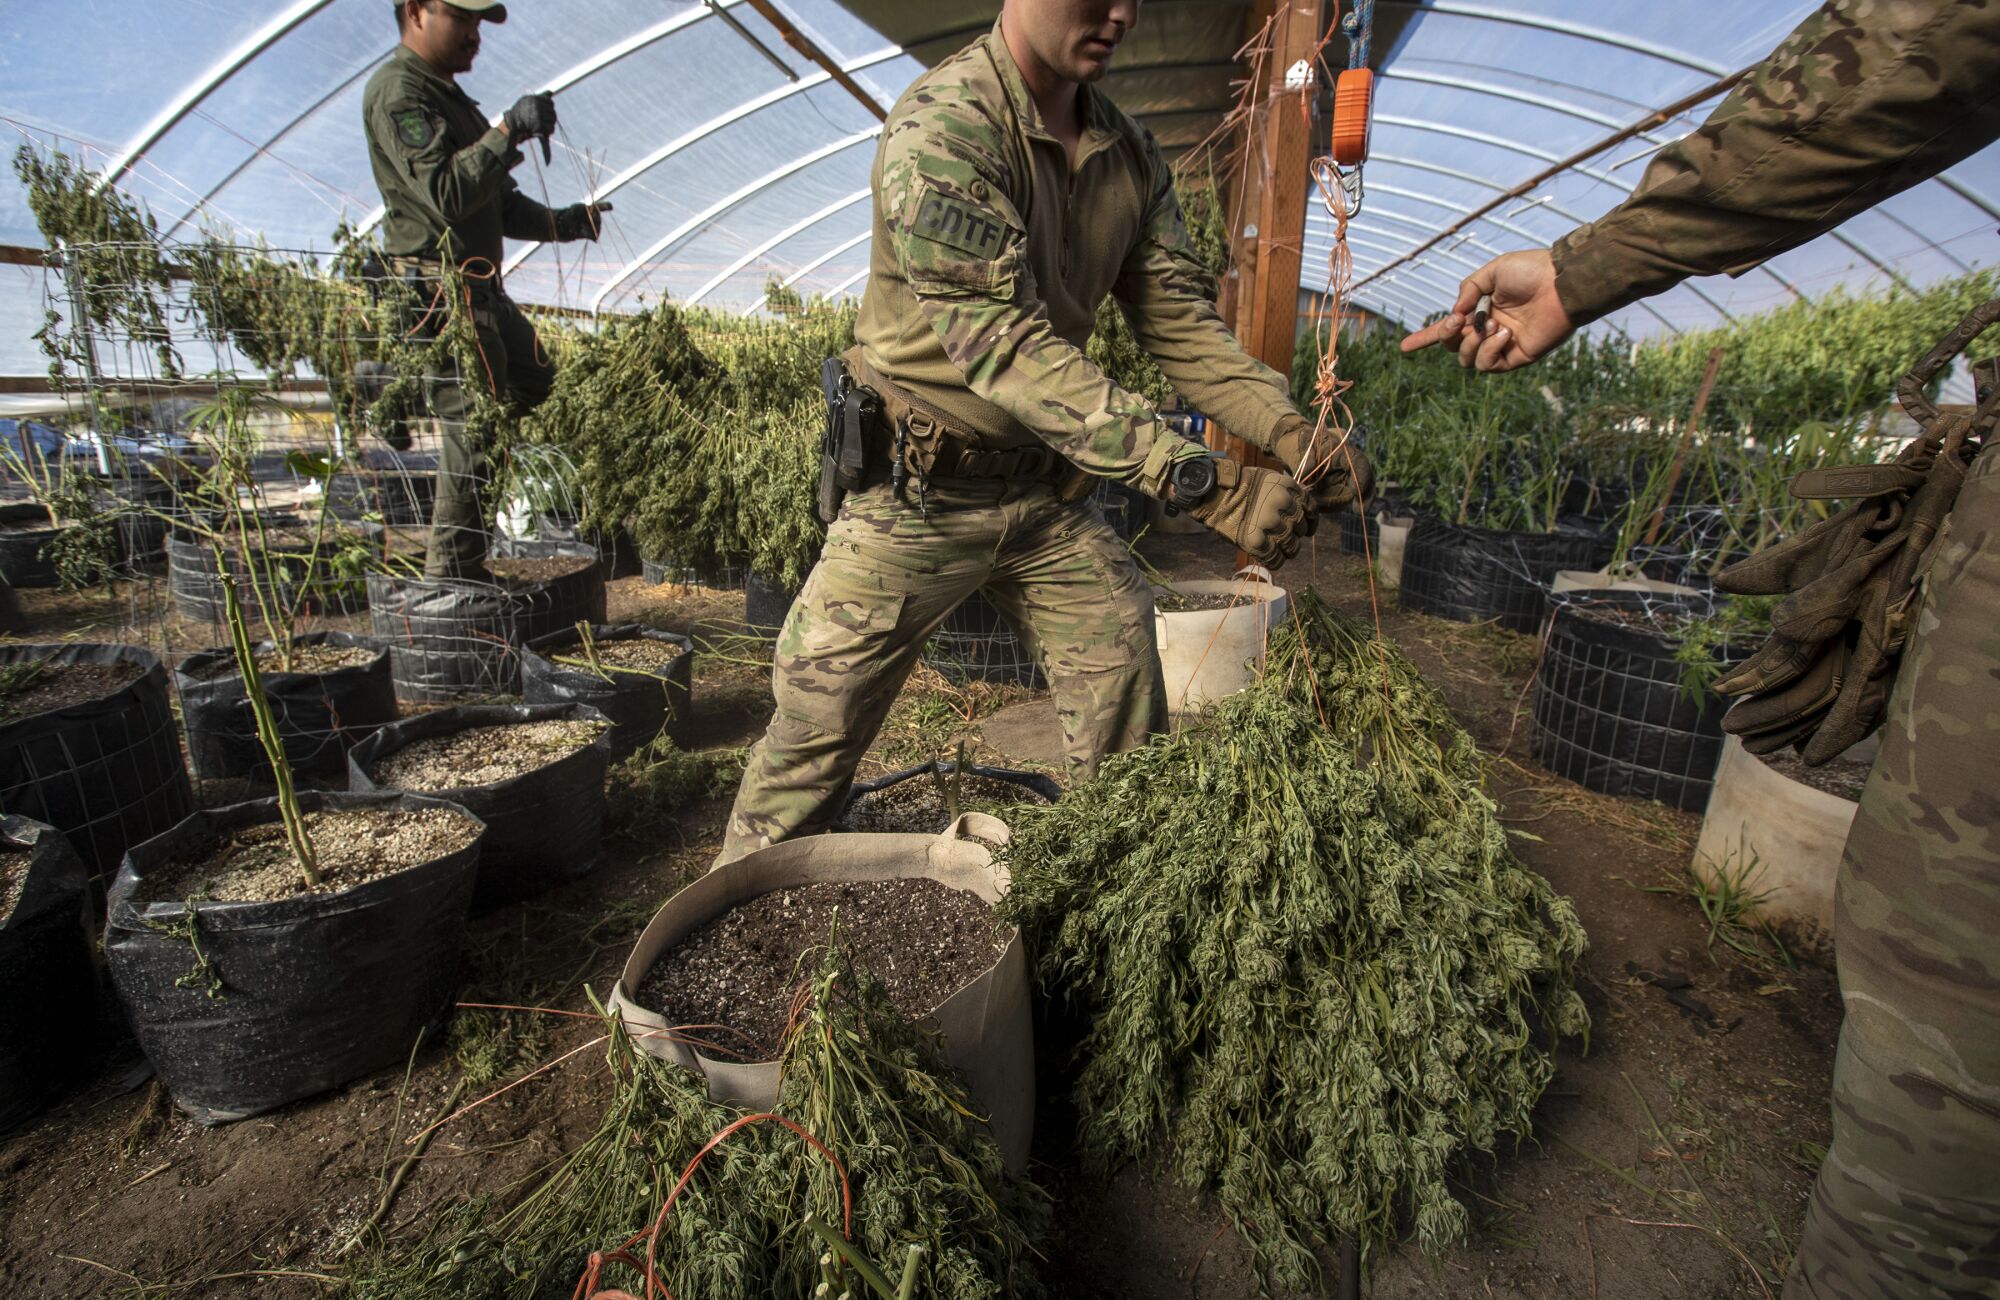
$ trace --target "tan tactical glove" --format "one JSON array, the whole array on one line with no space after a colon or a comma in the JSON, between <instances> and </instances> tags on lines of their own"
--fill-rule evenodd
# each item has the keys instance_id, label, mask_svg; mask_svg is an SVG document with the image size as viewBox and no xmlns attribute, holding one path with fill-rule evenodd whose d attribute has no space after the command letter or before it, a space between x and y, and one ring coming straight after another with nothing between
<instances>
[{"instance_id":1,"label":"tan tactical glove","mask_svg":"<svg viewBox=\"0 0 2000 1300\"><path fill-rule=\"evenodd\" d=\"M1220 459L1215 461L1216 486L1202 501L1179 507L1209 528L1234 542L1243 551L1273 571L1297 552L1304 538L1313 532L1317 521L1309 509L1305 490L1285 473Z\"/></svg>"},{"instance_id":2,"label":"tan tactical glove","mask_svg":"<svg viewBox=\"0 0 2000 1300\"><path fill-rule=\"evenodd\" d=\"M1335 428L1317 429L1314 423L1302 417L1283 426L1273 440L1272 452L1292 471L1294 477L1309 493L1317 511L1337 511L1357 501L1365 503L1373 489L1373 467L1353 438Z\"/></svg>"},{"instance_id":3,"label":"tan tactical glove","mask_svg":"<svg viewBox=\"0 0 2000 1300\"><path fill-rule=\"evenodd\" d=\"M1808 765L1824 764L1882 724L1906 638L1914 628L1932 550L1968 472L1975 442L2000 416L2000 392L1987 393L1973 414L1939 412L1922 389L1979 331L2000 319L2000 298L1980 306L1898 385L1899 400L1926 430L1891 463L1816 469L1797 476L1791 491L1802 499L1847 500L1852 504L1784 541L1724 570L1714 579L1717 589L1736 594L1785 594L1772 613L1772 636L1756 654L1716 681L1719 695L1740 697L1721 724L1753 754L1794 746Z\"/></svg>"}]
</instances>

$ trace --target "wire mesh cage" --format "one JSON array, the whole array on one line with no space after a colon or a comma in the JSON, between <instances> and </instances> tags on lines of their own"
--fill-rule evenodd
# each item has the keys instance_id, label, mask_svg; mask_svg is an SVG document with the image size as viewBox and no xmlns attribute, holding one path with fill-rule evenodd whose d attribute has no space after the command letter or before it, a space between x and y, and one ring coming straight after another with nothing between
<instances>
[{"instance_id":1,"label":"wire mesh cage","mask_svg":"<svg viewBox=\"0 0 2000 1300\"><path fill-rule=\"evenodd\" d=\"M1558 571L1595 569L1609 558L1609 547L1599 537L1524 533L1451 525L1434 518L1423 518L1414 526L1404 550L1399 601L1403 609L1462 622L1496 621L1500 626L1524 633L1538 633L1547 617L1548 590Z\"/></svg>"},{"instance_id":2,"label":"wire mesh cage","mask_svg":"<svg viewBox=\"0 0 2000 1300\"><path fill-rule=\"evenodd\" d=\"M95 876L108 879L129 847L166 831L193 811L193 798L168 693L167 677L157 657L139 646L16 644L0 647L0 671L52 679L80 676L92 697L55 710L32 713L0 726L0 806L60 829Z\"/></svg>"},{"instance_id":3,"label":"wire mesh cage","mask_svg":"<svg viewBox=\"0 0 2000 1300\"><path fill-rule=\"evenodd\" d=\"M1716 675L1752 652L1749 644L1729 643L1695 658L1683 653L1679 638L1690 622L1714 618L1715 604L1705 596L1660 596L1647 592L1559 593L1534 680L1530 745L1533 756L1552 772L1597 792L1650 799L1687 811L1700 811L1707 803L1725 739L1720 723L1727 705L1707 688Z\"/></svg>"},{"instance_id":4,"label":"wire mesh cage","mask_svg":"<svg viewBox=\"0 0 2000 1300\"><path fill-rule=\"evenodd\" d=\"M920 661L953 682L982 681L996 684L1046 688L1046 677L1026 641L983 593L976 591L951 612L927 642Z\"/></svg>"}]
</instances>

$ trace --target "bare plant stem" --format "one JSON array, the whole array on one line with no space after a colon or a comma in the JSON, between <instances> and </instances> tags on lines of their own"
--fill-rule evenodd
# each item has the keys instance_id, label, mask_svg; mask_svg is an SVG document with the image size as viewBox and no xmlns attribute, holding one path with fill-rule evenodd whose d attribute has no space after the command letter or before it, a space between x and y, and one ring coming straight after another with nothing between
<instances>
[{"instance_id":1,"label":"bare plant stem","mask_svg":"<svg viewBox=\"0 0 2000 1300\"><path fill-rule=\"evenodd\" d=\"M260 742L273 773L277 791L277 801L288 844L309 888L317 888L321 883L315 851L308 836L294 785L292 772L268 699L264 693L237 588L236 576L228 570L227 556L218 552L217 563L224 589L226 616L235 655Z\"/></svg>"}]
</instances>

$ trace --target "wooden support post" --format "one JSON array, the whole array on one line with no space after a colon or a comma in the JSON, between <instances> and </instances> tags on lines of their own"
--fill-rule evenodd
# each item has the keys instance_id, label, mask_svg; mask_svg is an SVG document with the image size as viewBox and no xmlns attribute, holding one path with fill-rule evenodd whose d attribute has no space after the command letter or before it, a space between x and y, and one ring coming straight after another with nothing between
<instances>
[{"instance_id":1,"label":"wooden support post","mask_svg":"<svg viewBox=\"0 0 2000 1300\"><path fill-rule=\"evenodd\" d=\"M1262 0L1251 10L1252 36L1268 17L1274 19L1270 50L1254 91L1253 108L1244 125L1243 167L1228 207L1236 224L1231 233L1234 275L1223 296L1222 311L1247 353L1289 377L1294 355L1302 265L1310 146L1309 125L1298 109L1298 90L1286 90L1286 70L1301 60L1313 61L1322 32L1322 0ZM1269 460L1250 444L1211 423L1209 447L1247 465L1267 464Z\"/></svg>"}]
</instances>

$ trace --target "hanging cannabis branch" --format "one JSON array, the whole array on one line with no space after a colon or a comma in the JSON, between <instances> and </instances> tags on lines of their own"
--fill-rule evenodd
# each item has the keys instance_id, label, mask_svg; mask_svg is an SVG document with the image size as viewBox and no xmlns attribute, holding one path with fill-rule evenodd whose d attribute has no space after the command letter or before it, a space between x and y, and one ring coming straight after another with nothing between
<instances>
[{"instance_id":1,"label":"hanging cannabis branch","mask_svg":"<svg viewBox=\"0 0 2000 1300\"><path fill-rule=\"evenodd\" d=\"M1057 805L1019 810L1009 861L1013 882L1001 914L1030 928L1045 989L1087 1017L1074 1088L1085 1155L1101 1168L1161 1153L1183 1184L1212 1190L1250 1246L1264 1281L1302 1289L1317 1279L1313 1251L1346 1234L1377 1244L1413 1228L1421 1245L1437 1250L1463 1234L1467 1218L1447 1179L1471 1157L1529 1132L1532 1108L1555 1070L1547 1032L1583 1034L1588 1019L1570 980L1585 939L1569 903L1515 860L1482 783L1481 756L1439 697L1401 653L1305 592L1293 620L1272 637L1264 677L1171 735L1116 758Z\"/></svg>"}]
</instances>

